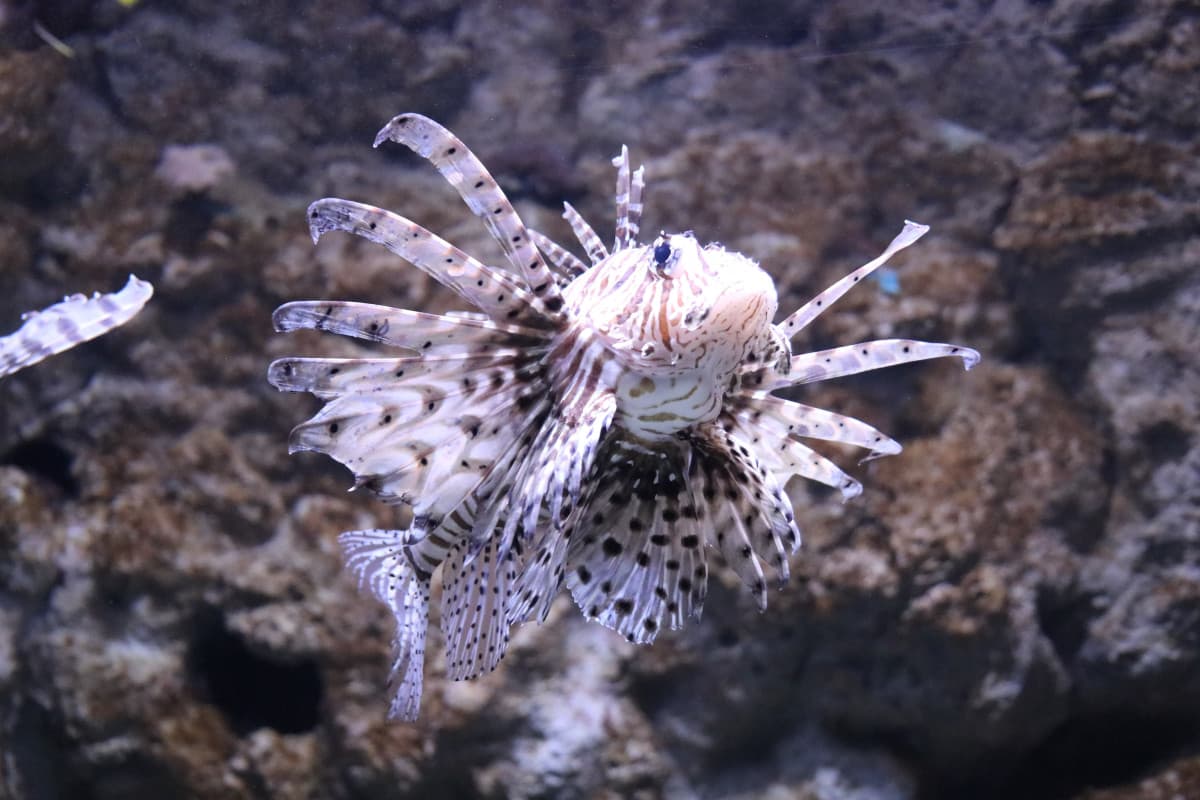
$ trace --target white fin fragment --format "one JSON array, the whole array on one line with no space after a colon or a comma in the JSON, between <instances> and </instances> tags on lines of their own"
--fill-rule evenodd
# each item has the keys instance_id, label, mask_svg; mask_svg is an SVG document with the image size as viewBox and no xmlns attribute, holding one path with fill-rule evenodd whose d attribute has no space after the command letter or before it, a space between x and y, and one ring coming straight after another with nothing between
<instances>
[{"instance_id":1,"label":"white fin fragment","mask_svg":"<svg viewBox=\"0 0 1200 800\"><path fill-rule=\"evenodd\" d=\"M914 243L930 230L929 226L906 220L902 231L895 237L882 254L833 284L808 302L782 322L779 326L789 339L804 328L823 311L843 296L847 291L889 260L892 256Z\"/></svg>"},{"instance_id":2,"label":"white fin fragment","mask_svg":"<svg viewBox=\"0 0 1200 800\"><path fill-rule=\"evenodd\" d=\"M530 228L529 232L536 245L550 261L559 274L560 281L568 282L587 271L588 265L572 253L536 230Z\"/></svg>"},{"instance_id":3,"label":"white fin fragment","mask_svg":"<svg viewBox=\"0 0 1200 800\"><path fill-rule=\"evenodd\" d=\"M507 272L489 267L421 226L401 216L373 206L335 198L328 198L311 203L308 210L310 231L315 244L325 232L336 231L352 233L383 246L420 269L497 321L511 322L516 321L536 325L548 313L542 301L534 297Z\"/></svg>"},{"instance_id":4,"label":"white fin fragment","mask_svg":"<svg viewBox=\"0 0 1200 800\"><path fill-rule=\"evenodd\" d=\"M151 284L130 274L127 284L119 291L107 294L96 293L90 298L80 294L68 296L62 301L37 312L28 312L23 315L24 324L13 334L0 338L0 377L11 374L55 354L62 352L99 336L127 322L141 310L154 292Z\"/></svg>"},{"instance_id":5,"label":"white fin fragment","mask_svg":"<svg viewBox=\"0 0 1200 800\"><path fill-rule=\"evenodd\" d=\"M556 319L562 306L562 299L553 275L535 246L518 214L490 173L463 142L438 123L422 115L409 113L396 116L378 132L374 142L376 148L385 141L392 141L406 146L432 163L449 183L456 189L473 214L480 218L501 247L512 266L534 296L542 300L549 318Z\"/></svg>"},{"instance_id":6,"label":"white fin fragment","mask_svg":"<svg viewBox=\"0 0 1200 800\"><path fill-rule=\"evenodd\" d=\"M570 225L575 235L587 254L593 266L609 257L609 251L593 228L588 224L574 207L568 202L564 202L564 211L563 216Z\"/></svg>"},{"instance_id":7,"label":"white fin fragment","mask_svg":"<svg viewBox=\"0 0 1200 800\"><path fill-rule=\"evenodd\" d=\"M980 354L973 349L945 343L933 343L902 339L872 341L794 356L791 360L790 373L785 377L777 377L767 390L815 382L901 364L941 357L957 357L963 360L964 369L969 370L979 362Z\"/></svg>"},{"instance_id":8,"label":"white fin fragment","mask_svg":"<svg viewBox=\"0 0 1200 800\"><path fill-rule=\"evenodd\" d=\"M417 568L409 551L412 534L396 530L372 529L345 532L339 537L347 568L358 577L361 586L368 589L388 606L397 621L391 677L395 690L388 717L412 722L419 715L430 592L430 574Z\"/></svg>"},{"instance_id":9,"label":"white fin fragment","mask_svg":"<svg viewBox=\"0 0 1200 800\"><path fill-rule=\"evenodd\" d=\"M288 332L300 329L315 329L415 351L424 354L455 355L471 355L489 347L526 346L533 352L545 347L545 340L539 331L525 327L471 318L441 316L372 304L342 301L293 301L278 307L272 317L277 332Z\"/></svg>"}]
</instances>

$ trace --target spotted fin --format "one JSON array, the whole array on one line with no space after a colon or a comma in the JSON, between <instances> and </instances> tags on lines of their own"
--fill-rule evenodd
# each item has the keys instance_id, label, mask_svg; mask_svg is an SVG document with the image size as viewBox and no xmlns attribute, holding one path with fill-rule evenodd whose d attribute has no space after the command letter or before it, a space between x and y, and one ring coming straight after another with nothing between
<instances>
[{"instance_id":1,"label":"spotted fin","mask_svg":"<svg viewBox=\"0 0 1200 800\"><path fill-rule=\"evenodd\" d=\"M125 323L138 313L154 293L151 284L130 275L127 284L121 290L108 294L97 294L90 298L81 294L73 295L39 312L29 312L23 316L24 324L13 334L0 338L0 378L97 337Z\"/></svg>"},{"instance_id":2,"label":"spotted fin","mask_svg":"<svg viewBox=\"0 0 1200 800\"><path fill-rule=\"evenodd\" d=\"M508 603L511 596L517 568L516 553L511 549L502 555L498 552L499 540L493 536L475 559L467 560L465 543L459 545L450 555L443 568L443 587L441 625L446 641L447 676L452 680L470 679L495 669L506 651L509 639Z\"/></svg>"},{"instance_id":3,"label":"spotted fin","mask_svg":"<svg viewBox=\"0 0 1200 800\"><path fill-rule=\"evenodd\" d=\"M924 342L902 339L890 339L867 342L794 356L791 360L790 371L787 376L776 376L768 388L772 390L801 384L810 383L911 362L941 357L954 356L962 359L964 368L968 370L975 366L980 359L979 353L972 349L949 344Z\"/></svg>"},{"instance_id":4,"label":"spotted fin","mask_svg":"<svg viewBox=\"0 0 1200 800\"><path fill-rule=\"evenodd\" d=\"M862 484L846 473L829 459L813 450L792 436L780 442L777 446L764 448L758 452L761 462L776 475L781 484L790 476L795 475L815 481L840 491L844 500L849 500L861 494L863 490ZM741 437L749 436L754 432L739 427L734 430Z\"/></svg>"},{"instance_id":5,"label":"spotted fin","mask_svg":"<svg viewBox=\"0 0 1200 800\"><path fill-rule=\"evenodd\" d=\"M308 210L310 229L315 244L326 231L342 231L352 233L383 246L408 261L458 294L497 321L522 323L537 327L547 315L545 305L507 272L491 268L417 224L397 214L372 206L334 198L328 198L311 203Z\"/></svg>"},{"instance_id":6,"label":"spotted fin","mask_svg":"<svg viewBox=\"0 0 1200 800\"><path fill-rule=\"evenodd\" d=\"M649 450L617 441L604 450L590 483L594 493L570 539L565 580L583 615L615 630L634 642L652 642L665 620L673 628L681 627L689 616L700 614L707 585L707 567L703 545L701 506L692 495L687 476L690 467L691 447L682 442Z\"/></svg>"},{"instance_id":7,"label":"spotted fin","mask_svg":"<svg viewBox=\"0 0 1200 800\"><path fill-rule=\"evenodd\" d=\"M727 414L736 418L744 432L743 437L755 445L755 451L782 445L783 440L790 437L810 438L858 446L872 451L863 461L902 452L901 445L869 425L854 418L773 396L764 392L748 393L741 401L727 402Z\"/></svg>"},{"instance_id":8,"label":"spotted fin","mask_svg":"<svg viewBox=\"0 0 1200 800\"><path fill-rule=\"evenodd\" d=\"M756 556L772 564L780 583L789 579L788 553L800 547L800 535L790 500L770 463L759 459L755 452L737 433L714 423L697 430L698 450L705 458L706 486L719 502L723 493L726 502L718 507L717 519L726 518L728 525L719 521L710 528L709 534L728 560L732 558L746 560L744 548L748 545ZM765 588L756 581L748 585L762 608L766 602ZM732 529L738 531L731 543L727 532ZM721 541L722 532L726 532L726 541Z\"/></svg>"},{"instance_id":9,"label":"spotted fin","mask_svg":"<svg viewBox=\"0 0 1200 800\"><path fill-rule=\"evenodd\" d=\"M535 246L520 218L500 187L476 156L453 134L435 121L421 115L409 113L396 116L378 132L374 143L377 148L385 140L403 144L430 161L458 192L472 212L484 222L489 231L499 244L520 278L535 296L541 300L549 315L556 315L562 308L562 298L553 275Z\"/></svg>"},{"instance_id":10,"label":"spotted fin","mask_svg":"<svg viewBox=\"0 0 1200 800\"><path fill-rule=\"evenodd\" d=\"M516 325L499 323L475 318L442 316L366 303L339 301L293 301L280 306L272 315L277 332L288 332L300 329L315 329L424 353L443 355L471 355L490 347L528 347L532 353L547 345L540 331Z\"/></svg>"},{"instance_id":11,"label":"spotted fin","mask_svg":"<svg viewBox=\"0 0 1200 800\"><path fill-rule=\"evenodd\" d=\"M928 226L906 220L903 229L892 241L881 255L842 278L813 298L783 321L779 326L789 338L798 333L825 310L843 296L847 291L889 260L894 255L914 243L930 230Z\"/></svg>"},{"instance_id":12,"label":"spotted fin","mask_svg":"<svg viewBox=\"0 0 1200 800\"><path fill-rule=\"evenodd\" d=\"M545 392L535 383L517 395L504 392L467 396L463 393L445 394L427 386L412 386L375 395L346 395L332 400L310 420L295 427L289 442L290 451L313 450L327 454L353 471L358 483L387 500L413 504L415 513L443 514L456 506L493 468L543 409L538 398ZM413 392L421 399L412 403Z\"/></svg>"},{"instance_id":13,"label":"spotted fin","mask_svg":"<svg viewBox=\"0 0 1200 800\"><path fill-rule=\"evenodd\" d=\"M268 368L268 381L280 391L309 392L322 399L328 399L346 394L380 394L393 387L418 380L440 382L448 391L460 389L467 393L475 391L480 381L493 388L496 383L514 378L513 366L526 360L526 354L520 350L497 348L475 356L438 356L395 358L314 358L292 357L275 360Z\"/></svg>"}]
</instances>

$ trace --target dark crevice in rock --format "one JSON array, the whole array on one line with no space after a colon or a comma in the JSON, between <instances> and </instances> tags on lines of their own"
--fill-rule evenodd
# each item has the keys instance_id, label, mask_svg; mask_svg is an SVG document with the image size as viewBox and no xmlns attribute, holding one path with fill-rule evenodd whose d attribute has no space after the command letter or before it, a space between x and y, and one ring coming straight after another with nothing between
<instances>
[{"instance_id":1,"label":"dark crevice in rock","mask_svg":"<svg viewBox=\"0 0 1200 800\"><path fill-rule=\"evenodd\" d=\"M225 210L224 206L199 193L190 193L172 203L164 235L164 243L169 247L187 255L194 254L205 238L218 214Z\"/></svg>"},{"instance_id":2,"label":"dark crevice in rock","mask_svg":"<svg viewBox=\"0 0 1200 800\"><path fill-rule=\"evenodd\" d=\"M25 701L19 709L8 744L10 749L7 755L14 771L17 785L24 790L26 800L56 800L60 798L84 796L77 772L69 768L71 748L60 725L46 709L31 701Z\"/></svg>"},{"instance_id":3,"label":"dark crevice in rock","mask_svg":"<svg viewBox=\"0 0 1200 800\"><path fill-rule=\"evenodd\" d=\"M312 731L318 723L323 690L321 677L315 664L307 660L288 663L254 652L239 636L227 629L221 619L210 614L202 616L195 627L187 658L189 673L200 695L223 713L231 728L240 736L265 726L286 735Z\"/></svg>"},{"instance_id":4,"label":"dark crevice in rock","mask_svg":"<svg viewBox=\"0 0 1200 800\"><path fill-rule=\"evenodd\" d=\"M1177 424L1168 420L1161 420L1140 433L1141 442L1151 460L1156 463L1161 463L1180 460L1191 450L1191 441L1189 435Z\"/></svg>"},{"instance_id":5,"label":"dark crevice in rock","mask_svg":"<svg viewBox=\"0 0 1200 800\"><path fill-rule=\"evenodd\" d=\"M713 25L700 37L691 43L694 55L702 55L716 52L727 46L740 44L779 48L784 48L804 43L809 39L811 28L811 12L805 8L798 8L792 3L769 0L755 0L750 2L738 4L724 24Z\"/></svg>"},{"instance_id":6,"label":"dark crevice in rock","mask_svg":"<svg viewBox=\"0 0 1200 800\"><path fill-rule=\"evenodd\" d=\"M58 487L66 497L73 499L78 498L81 487L72 472L73 454L49 437L39 437L16 444L0 458L0 463L17 467L42 479Z\"/></svg>"},{"instance_id":7,"label":"dark crevice in rock","mask_svg":"<svg viewBox=\"0 0 1200 800\"><path fill-rule=\"evenodd\" d=\"M1096 614L1092 594L1061 594L1047 590L1039 594L1036 605L1039 627L1054 648L1056 656L1065 665L1072 664L1087 636L1089 623Z\"/></svg>"},{"instance_id":8,"label":"dark crevice in rock","mask_svg":"<svg viewBox=\"0 0 1200 800\"><path fill-rule=\"evenodd\" d=\"M1086 790L1121 785L1138 779L1169 760L1200 748L1200 720L1183 716L1175 717L1149 716L1127 711L1105 715L1073 717L1053 732L1036 748L1002 775L978 774L960 782L927 782L920 794L921 800L938 800L967 797L977 800L1067 800L1078 797Z\"/></svg>"},{"instance_id":9,"label":"dark crevice in rock","mask_svg":"<svg viewBox=\"0 0 1200 800\"><path fill-rule=\"evenodd\" d=\"M121 798L182 797L189 794L166 765L139 754L107 760L100 764L82 763L73 755L73 746L60 720L51 712L34 702L25 702L18 710L9 745L8 764L14 772L6 778L5 787L16 790L14 796L26 800L115 800Z\"/></svg>"}]
</instances>

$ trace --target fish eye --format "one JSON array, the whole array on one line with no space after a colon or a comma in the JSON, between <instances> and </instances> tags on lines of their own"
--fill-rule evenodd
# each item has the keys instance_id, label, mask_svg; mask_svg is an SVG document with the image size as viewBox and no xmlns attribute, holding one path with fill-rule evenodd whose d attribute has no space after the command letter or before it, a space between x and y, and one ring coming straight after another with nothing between
<instances>
[{"instance_id":1,"label":"fish eye","mask_svg":"<svg viewBox=\"0 0 1200 800\"><path fill-rule=\"evenodd\" d=\"M669 243L665 241L660 241L654 248L653 255L656 263L660 269L665 266L671 254L671 248Z\"/></svg>"}]
</instances>

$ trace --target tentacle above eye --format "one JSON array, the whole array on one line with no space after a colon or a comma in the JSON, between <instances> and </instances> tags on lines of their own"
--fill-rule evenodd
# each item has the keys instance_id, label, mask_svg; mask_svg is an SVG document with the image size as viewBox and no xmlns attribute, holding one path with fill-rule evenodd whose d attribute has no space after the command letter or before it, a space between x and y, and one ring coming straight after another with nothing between
<instances>
[{"instance_id":1,"label":"tentacle above eye","mask_svg":"<svg viewBox=\"0 0 1200 800\"><path fill-rule=\"evenodd\" d=\"M640 220L642 209L641 196L644 185L644 171L641 166L631 177L628 148L623 145L620 154L611 161L618 170L616 189L616 226L613 253L635 245L640 226Z\"/></svg>"}]
</instances>

